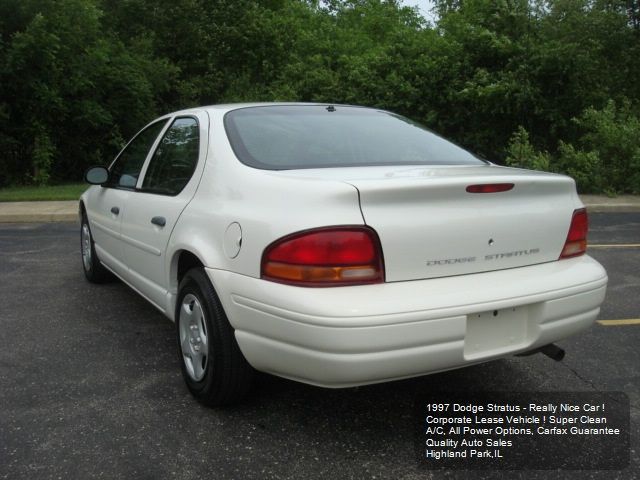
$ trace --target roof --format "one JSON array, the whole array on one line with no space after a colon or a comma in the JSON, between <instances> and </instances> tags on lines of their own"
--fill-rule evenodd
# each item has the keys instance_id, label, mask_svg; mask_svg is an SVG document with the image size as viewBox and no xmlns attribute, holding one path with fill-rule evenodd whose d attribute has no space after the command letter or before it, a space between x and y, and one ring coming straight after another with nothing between
<instances>
[{"instance_id":1,"label":"roof","mask_svg":"<svg viewBox=\"0 0 640 480\"><path fill-rule=\"evenodd\" d=\"M209 105L190 108L170 113L173 114L183 114L195 111L207 110L220 111L229 111L249 107L272 106L329 106L329 105L346 107L344 106L366 108L368 107L356 105L347 105L338 103L324 102L321 103L317 102L246 102L244 103L232 103Z\"/></svg>"}]
</instances>

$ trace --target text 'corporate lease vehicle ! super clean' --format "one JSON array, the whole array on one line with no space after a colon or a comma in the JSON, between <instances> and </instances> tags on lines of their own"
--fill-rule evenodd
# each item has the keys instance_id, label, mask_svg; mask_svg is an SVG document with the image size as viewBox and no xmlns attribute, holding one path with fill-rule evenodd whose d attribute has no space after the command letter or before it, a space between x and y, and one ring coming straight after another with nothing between
<instances>
[{"instance_id":1,"label":"text 'corporate lease vehicle ! super clean'","mask_svg":"<svg viewBox=\"0 0 640 480\"><path fill-rule=\"evenodd\" d=\"M345 387L393 380L451 369L514 354L553 350L553 342L589 327L597 317L608 279L602 266L585 254L588 219L572 179L565 176L497 166L476 157L404 117L376 109L349 106L308 104L243 104L195 108L163 116L146 126L126 145L109 168L92 167L85 176L92 185L80 198L82 260L87 279L97 283L114 273L175 322L180 362L188 388L203 404L218 405L237 401L249 390L254 369L319 386Z\"/></svg>"}]
</instances>

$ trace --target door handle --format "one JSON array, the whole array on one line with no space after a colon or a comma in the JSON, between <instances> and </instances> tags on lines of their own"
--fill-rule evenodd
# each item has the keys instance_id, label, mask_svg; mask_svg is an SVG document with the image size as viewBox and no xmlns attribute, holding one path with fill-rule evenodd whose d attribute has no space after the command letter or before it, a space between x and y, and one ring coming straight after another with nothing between
<instances>
[{"instance_id":1,"label":"door handle","mask_svg":"<svg viewBox=\"0 0 640 480\"><path fill-rule=\"evenodd\" d=\"M151 223L157 225L161 227L163 227L166 225L166 221L165 217L161 216L155 216L151 219Z\"/></svg>"},{"instance_id":2,"label":"door handle","mask_svg":"<svg viewBox=\"0 0 640 480\"><path fill-rule=\"evenodd\" d=\"M112 206L110 210L114 215L118 215L120 210L119 207L115 206Z\"/></svg>"}]
</instances>

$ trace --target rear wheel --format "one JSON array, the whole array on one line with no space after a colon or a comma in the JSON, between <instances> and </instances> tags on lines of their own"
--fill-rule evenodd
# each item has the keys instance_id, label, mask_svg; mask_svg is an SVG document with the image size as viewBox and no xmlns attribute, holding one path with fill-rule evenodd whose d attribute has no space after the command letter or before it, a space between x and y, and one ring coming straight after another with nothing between
<instances>
[{"instance_id":1,"label":"rear wheel","mask_svg":"<svg viewBox=\"0 0 640 480\"><path fill-rule=\"evenodd\" d=\"M228 405L239 401L250 391L253 375L253 370L240 351L235 336L217 296L207 276L201 267L189 270L180 283L175 315L178 350L183 377L190 391L200 402L209 406Z\"/></svg>"},{"instance_id":2,"label":"rear wheel","mask_svg":"<svg viewBox=\"0 0 640 480\"><path fill-rule=\"evenodd\" d=\"M101 263L96 253L93 239L86 212L83 211L81 221L81 227L80 234L82 263L85 276L91 283L103 283L112 279L112 275Z\"/></svg>"}]
</instances>

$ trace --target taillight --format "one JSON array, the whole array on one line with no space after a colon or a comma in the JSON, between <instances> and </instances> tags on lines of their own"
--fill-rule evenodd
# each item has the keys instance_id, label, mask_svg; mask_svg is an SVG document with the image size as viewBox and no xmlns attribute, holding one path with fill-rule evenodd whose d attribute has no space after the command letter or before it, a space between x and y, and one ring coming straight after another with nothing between
<instances>
[{"instance_id":1,"label":"taillight","mask_svg":"<svg viewBox=\"0 0 640 480\"><path fill-rule=\"evenodd\" d=\"M587 245L588 219L586 208L574 210L571 223L565 244L559 258L569 258L581 255L586 252Z\"/></svg>"},{"instance_id":2,"label":"taillight","mask_svg":"<svg viewBox=\"0 0 640 480\"><path fill-rule=\"evenodd\" d=\"M314 287L383 283L384 279L384 269L380 243L376 232L370 228L357 226L339 226L313 229L286 236L274 242L266 248L262 256L261 271L261 278L273 281L295 285Z\"/></svg>"}]
</instances>

